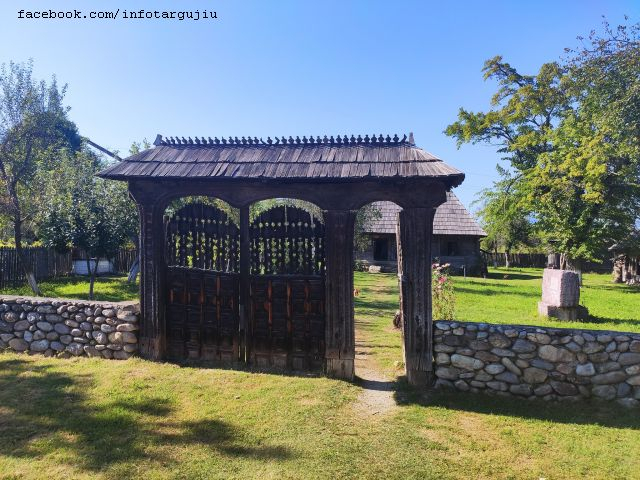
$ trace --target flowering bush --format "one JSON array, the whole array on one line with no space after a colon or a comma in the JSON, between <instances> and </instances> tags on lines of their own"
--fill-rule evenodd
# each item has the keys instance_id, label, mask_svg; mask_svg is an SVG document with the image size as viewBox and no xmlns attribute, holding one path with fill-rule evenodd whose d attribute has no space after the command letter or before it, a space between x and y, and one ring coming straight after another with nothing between
<instances>
[{"instance_id":1,"label":"flowering bush","mask_svg":"<svg viewBox=\"0 0 640 480\"><path fill-rule=\"evenodd\" d=\"M455 311L455 297L453 285L449 271L450 263L442 264L434 263L432 266L432 311L434 320L453 320Z\"/></svg>"}]
</instances>

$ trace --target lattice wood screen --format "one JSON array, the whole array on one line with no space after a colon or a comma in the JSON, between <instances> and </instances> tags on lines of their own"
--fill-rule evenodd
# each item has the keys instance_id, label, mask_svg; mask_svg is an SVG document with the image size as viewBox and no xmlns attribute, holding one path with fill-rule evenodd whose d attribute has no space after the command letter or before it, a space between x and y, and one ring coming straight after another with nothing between
<instances>
[{"instance_id":1,"label":"lattice wood screen","mask_svg":"<svg viewBox=\"0 0 640 480\"><path fill-rule=\"evenodd\" d=\"M215 207L198 203L186 205L170 217L166 225L166 261L168 266L177 266L224 272L239 272L239 228L223 211Z\"/></svg>"},{"instance_id":2,"label":"lattice wood screen","mask_svg":"<svg viewBox=\"0 0 640 480\"><path fill-rule=\"evenodd\" d=\"M250 225L251 249L251 273L255 275L287 274L318 275L324 274L324 225L320 219L313 216L308 212L300 208L284 206L278 206L264 212L255 219Z\"/></svg>"}]
</instances>

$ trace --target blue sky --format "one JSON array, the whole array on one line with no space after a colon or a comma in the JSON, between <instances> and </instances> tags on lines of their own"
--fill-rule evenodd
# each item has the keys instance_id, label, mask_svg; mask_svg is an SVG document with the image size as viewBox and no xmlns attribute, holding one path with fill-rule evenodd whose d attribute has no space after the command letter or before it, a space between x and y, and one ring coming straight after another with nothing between
<instances>
[{"instance_id":1,"label":"blue sky","mask_svg":"<svg viewBox=\"0 0 640 480\"><path fill-rule=\"evenodd\" d=\"M614 24L621 23L625 13L634 21L640 20L640 4L637 0L527 1L349 1L141 0L137 1L113 0L3 0L0 9L0 62L34 60L37 77L48 77L55 72L60 82L69 84L67 103L82 134L103 145L125 152L133 140L153 139L156 133L172 136L271 136L414 132L417 144L467 173L467 179L456 191L468 207L478 190L491 185L499 157L490 146L465 146L457 151L454 141L441 132L456 119L458 108L486 109L496 85L482 80L483 61L499 54L525 73L535 72L543 62L559 59L564 47L576 45L575 37L600 26L603 14ZM217 11L217 20L19 20L16 16L19 9L100 11L121 10Z\"/></svg>"}]
</instances>

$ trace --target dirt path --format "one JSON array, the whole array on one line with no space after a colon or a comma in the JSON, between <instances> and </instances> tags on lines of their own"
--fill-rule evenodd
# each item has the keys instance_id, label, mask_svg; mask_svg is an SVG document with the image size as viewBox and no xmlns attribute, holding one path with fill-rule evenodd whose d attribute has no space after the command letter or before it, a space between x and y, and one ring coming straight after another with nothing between
<instances>
[{"instance_id":1,"label":"dirt path","mask_svg":"<svg viewBox=\"0 0 640 480\"><path fill-rule=\"evenodd\" d=\"M368 346L366 340L361 339L362 335L358 334L359 340L356 345L356 374L361 380L361 385L363 390L354 405L354 410L361 416L368 417L377 415L382 416L392 413L398 407L394 397L395 387L395 380L386 376L378 370L371 356L373 349Z\"/></svg>"}]
</instances>

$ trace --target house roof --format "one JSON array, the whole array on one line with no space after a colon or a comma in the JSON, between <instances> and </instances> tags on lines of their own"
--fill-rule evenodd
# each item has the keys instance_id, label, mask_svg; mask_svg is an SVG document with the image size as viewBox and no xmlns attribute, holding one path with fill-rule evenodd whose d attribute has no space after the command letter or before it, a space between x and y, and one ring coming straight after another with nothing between
<instances>
[{"instance_id":1,"label":"house roof","mask_svg":"<svg viewBox=\"0 0 640 480\"><path fill-rule=\"evenodd\" d=\"M460 184L464 178L464 174L435 156L415 146L412 134L403 138L386 136L317 137L262 139L248 137L223 139L200 138L190 139L158 136L152 148L131 156L103 170L99 175L104 178L124 180L135 178L213 178L236 179L340 180L427 177L442 179L449 188Z\"/></svg>"},{"instance_id":2,"label":"house roof","mask_svg":"<svg viewBox=\"0 0 640 480\"><path fill-rule=\"evenodd\" d=\"M481 237L487 235L485 231L480 227L453 192L447 192L447 200L437 208L434 218L433 227L433 234L438 235L455 235L476 236ZM397 214L403 209L394 203L384 201L373 203L380 213L380 217L372 220L365 226L364 231L370 233L396 233Z\"/></svg>"}]
</instances>

